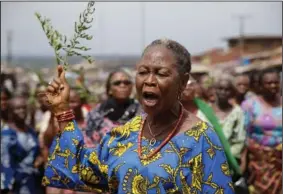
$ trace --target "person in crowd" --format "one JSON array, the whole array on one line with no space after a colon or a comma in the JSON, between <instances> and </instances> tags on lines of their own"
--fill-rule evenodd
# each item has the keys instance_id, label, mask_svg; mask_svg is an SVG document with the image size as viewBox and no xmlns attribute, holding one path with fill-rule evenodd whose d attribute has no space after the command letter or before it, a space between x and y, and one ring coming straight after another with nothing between
<instances>
[{"instance_id":1,"label":"person in crowd","mask_svg":"<svg viewBox=\"0 0 283 194\"><path fill-rule=\"evenodd\" d=\"M1 194L9 193L18 194L31 194L35 193L39 194L44 193L44 191L40 183L41 178L40 173L38 167L44 162L40 153L39 144L35 131L31 127L27 126L25 122L27 114L27 102L25 98L21 97L13 97L9 102L9 120L8 125L1 130Z\"/></svg>"},{"instance_id":2,"label":"person in crowd","mask_svg":"<svg viewBox=\"0 0 283 194\"><path fill-rule=\"evenodd\" d=\"M259 76L259 81L260 91L259 95L249 99L243 102L242 107L245 113L245 127L247 132L246 149L243 154L242 161L242 168L247 170L249 174L249 182L252 193L267 194L282 193L282 101L279 90L280 86L279 72L268 69L261 72Z\"/></svg>"},{"instance_id":3,"label":"person in crowd","mask_svg":"<svg viewBox=\"0 0 283 194\"><path fill-rule=\"evenodd\" d=\"M234 81L233 77L229 74L222 74L218 79L215 84L216 92L216 103L212 107L222 127L223 132L229 143L231 148L232 153L239 163L241 159L241 153L243 149L246 135L244 127L244 113L239 105L230 103L230 99L234 98L237 92Z\"/></svg>"},{"instance_id":4,"label":"person in crowd","mask_svg":"<svg viewBox=\"0 0 283 194\"><path fill-rule=\"evenodd\" d=\"M188 81L191 67L190 54L182 45L172 40L154 40L150 45L146 47L137 65L137 71L135 84L139 101L145 113L135 117L124 125L116 127L106 134L96 148L86 148L83 140L83 136L78 126L74 116L69 106L69 86L65 78L65 73L62 66L58 66L58 75L48 87L46 95L51 108L59 123L60 132L56 137L51 146L49 159L43 180L43 184L48 186L78 190L118 193L131 193L135 194L148 193L233 193L230 172L222 146L217 135L211 127L192 114L185 110L180 102L181 95ZM127 85L126 77L118 79L116 74L117 82L112 78L111 86Z\"/></svg>"},{"instance_id":5,"label":"person in crowd","mask_svg":"<svg viewBox=\"0 0 283 194\"><path fill-rule=\"evenodd\" d=\"M199 80L200 87L202 91L202 96L203 100L209 104L211 104L210 105L215 103L216 97L215 92L215 88L213 86L213 81L212 76L211 78L208 74L204 74L206 75L201 76Z\"/></svg>"},{"instance_id":6,"label":"person in crowd","mask_svg":"<svg viewBox=\"0 0 283 194\"><path fill-rule=\"evenodd\" d=\"M259 88L260 88L259 81L259 76L261 71L254 71L250 73L250 93L254 95L258 95L260 93Z\"/></svg>"},{"instance_id":7,"label":"person in crowd","mask_svg":"<svg viewBox=\"0 0 283 194\"><path fill-rule=\"evenodd\" d=\"M85 132L87 142L88 142L87 146L93 147L99 143L102 137L114 127L119 125L123 125L137 115L140 111L140 105L135 99L131 99L130 96L132 92L133 83L132 83L131 78L127 73L121 70L110 73L106 82L106 92L107 96L106 100L96 106L89 114L87 120L87 124Z\"/></svg>"},{"instance_id":8,"label":"person in crowd","mask_svg":"<svg viewBox=\"0 0 283 194\"><path fill-rule=\"evenodd\" d=\"M5 126L8 121L8 101L12 98L12 94L7 88L3 87L1 89L1 129Z\"/></svg>"},{"instance_id":9,"label":"person in crowd","mask_svg":"<svg viewBox=\"0 0 283 194\"><path fill-rule=\"evenodd\" d=\"M241 105L244 100L251 96L250 91L249 93L250 87L250 78L248 74L236 74L234 80L235 78L235 84L237 91L236 96L236 100L237 104Z\"/></svg>"}]
</instances>

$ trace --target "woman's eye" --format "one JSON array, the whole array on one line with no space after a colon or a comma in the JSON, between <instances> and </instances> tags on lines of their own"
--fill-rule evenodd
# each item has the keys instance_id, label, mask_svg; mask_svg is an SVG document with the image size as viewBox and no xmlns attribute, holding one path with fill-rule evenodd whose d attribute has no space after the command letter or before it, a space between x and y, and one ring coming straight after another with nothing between
<instances>
[{"instance_id":1,"label":"woman's eye","mask_svg":"<svg viewBox=\"0 0 283 194\"><path fill-rule=\"evenodd\" d=\"M157 74L162 77L167 77L168 75L168 73L162 72L158 72Z\"/></svg>"},{"instance_id":2,"label":"woman's eye","mask_svg":"<svg viewBox=\"0 0 283 194\"><path fill-rule=\"evenodd\" d=\"M146 73L146 71L139 71L138 74L141 75L145 75Z\"/></svg>"}]
</instances>

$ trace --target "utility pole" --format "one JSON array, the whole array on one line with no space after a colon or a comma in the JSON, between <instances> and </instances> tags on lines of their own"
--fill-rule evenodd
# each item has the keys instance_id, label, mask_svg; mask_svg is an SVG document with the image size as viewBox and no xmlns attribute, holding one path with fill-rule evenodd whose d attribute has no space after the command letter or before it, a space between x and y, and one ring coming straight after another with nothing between
<instances>
[{"instance_id":1,"label":"utility pole","mask_svg":"<svg viewBox=\"0 0 283 194\"><path fill-rule=\"evenodd\" d=\"M146 34L145 27L145 3L147 2L141 2L141 46L142 52L143 52L145 45L145 32Z\"/></svg>"},{"instance_id":2,"label":"utility pole","mask_svg":"<svg viewBox=\"0 0 283 194\"><path fill-rule=\"evenodd\" d=\"M10 65L12 61L12 45L13 35L11 30L10 30L8 31L7 32L7 62L6 60L8 66L9 65Z\"/></svg>"},{"instance_id":3,"label":"utility pole","mask_svg":"<svg viewBox=\"0 0 283 194\"><path fill-rule=\"evenodd\" d=\"M243 15L243 14L241 15L234 15L233 17L234 19L238 19L239 21L239 41L240 51L241 65L243 65L243 58L245 51L245 37L244 32L245 34L245 28L244 24L247 18L248 19L252 16L248 15Z\"/></svg>"}]
</instances>

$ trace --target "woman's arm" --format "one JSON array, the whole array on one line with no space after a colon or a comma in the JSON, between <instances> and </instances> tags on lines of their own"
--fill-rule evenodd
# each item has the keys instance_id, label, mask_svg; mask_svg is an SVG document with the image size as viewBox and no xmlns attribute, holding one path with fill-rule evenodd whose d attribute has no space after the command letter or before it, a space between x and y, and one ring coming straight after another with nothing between
<instances>
[{"instance_id":1,"label":"woman's arm","mask_svg":"<svg viewBox=\"0 0 283 194\"><path fill-rule=\"evenodd\" d=\"M83 136L75 121L71 121L69 122L63 122L59 124L60 128L62 127L64 130L60 132L55 138L53 142L49 151L49 156L46 168L45 175L43 179L43 184L46 186L69 189L73 190L86 191L102 192L108 189L107 187L108 171L108 167L106 163L108 159L108 146L100 146L104 144L104 142L95 149L85 148L84 143Z\"/></svg>"}]
</instances>

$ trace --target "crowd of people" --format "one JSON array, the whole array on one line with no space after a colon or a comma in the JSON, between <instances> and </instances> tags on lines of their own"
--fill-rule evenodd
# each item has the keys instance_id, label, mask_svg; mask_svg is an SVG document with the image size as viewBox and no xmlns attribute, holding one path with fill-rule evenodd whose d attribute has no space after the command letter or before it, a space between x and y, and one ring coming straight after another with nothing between
<instances>
[{"instance_id":1,"label":"crowd of people","mask_svg":"<svg viewBox=\"0 0 283 194\"><path fill-rule=\"evenodd\" d=\"M77 87L70 87L65 79L65 72L58 66L58 77L48 84L39 84L34 93L35 101L31 102L31 98L28 85L18 85L13 92L1 84L1 194L64 194L101 193L237 193L237 182L241 176L244 180L245 192L255 194L278 194L282 192L282 101L280 72L268 68L257 73L245 74L224 73L215 79L206 74L196 79L190 74L191 67L190 54L183 46L173 40L156 40L146 47L138 64L135 80L126 72L119 70L110 73L105 85L105 98L92 107L80 94ZM137 94L132 96L134 86Z\"/></svg>"}]
</instances>

